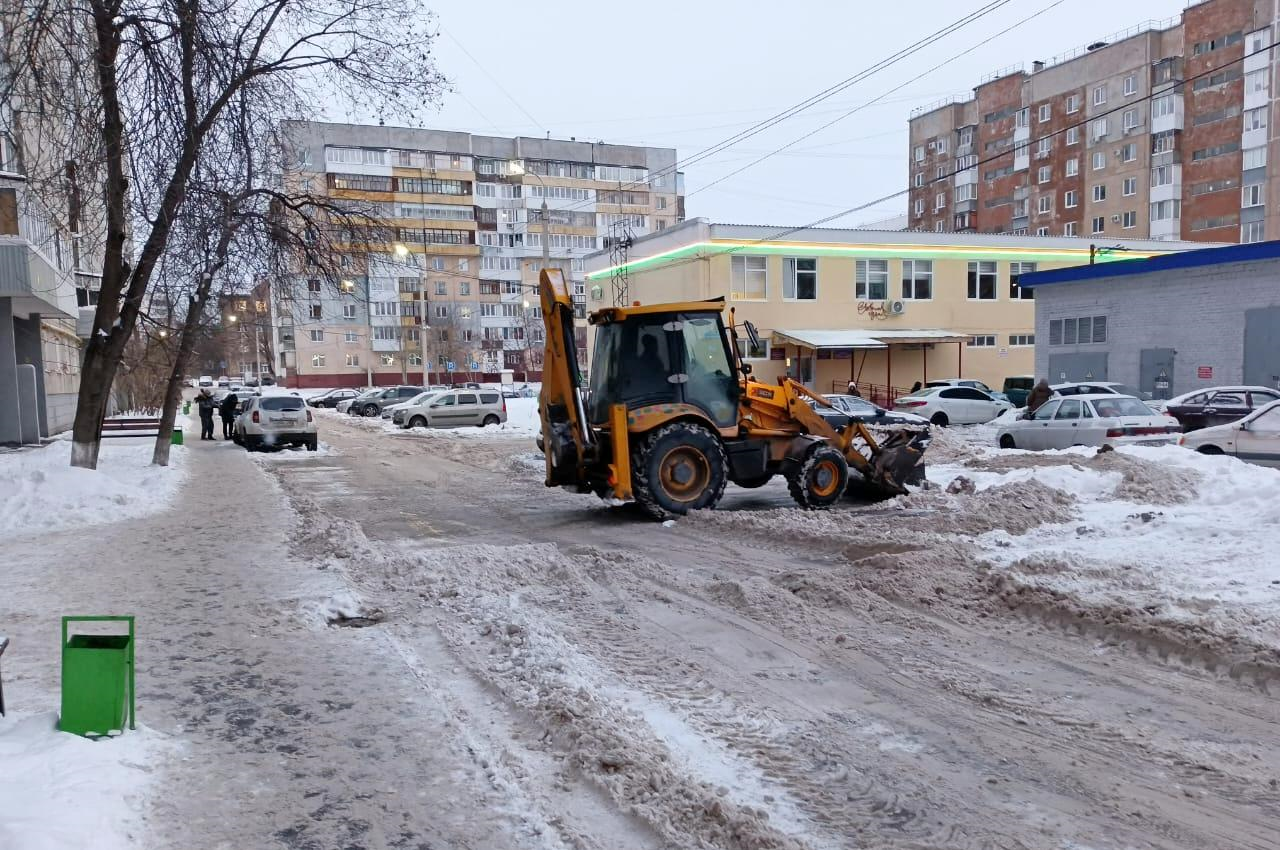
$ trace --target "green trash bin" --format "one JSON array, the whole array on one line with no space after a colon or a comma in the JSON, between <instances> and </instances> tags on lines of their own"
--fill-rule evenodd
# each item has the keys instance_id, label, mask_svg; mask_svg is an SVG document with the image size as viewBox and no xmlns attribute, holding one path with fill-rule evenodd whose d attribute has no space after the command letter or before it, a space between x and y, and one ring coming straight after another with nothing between
<instances>
[{"instance_id":1,"label":"green trash bin","mask_svg":"<svg viewBox=\"0 0 1280 850\"><path fill-rule=\"evenodd\" d=\"M182 409L182 412L185 416L190 414L190 401L184 401Z\"/></svg>"},{"instance_id":2,"label":"green trash bin","mask_svg":"<svg viewBox=\"0 0 1280 850\"><path fill-rule=\"evenodd\" d=\"M62 676L60 730L84 736L106 735L114 731L124 731L126 720L130 729L135 729L134 663L134 616L68 616L62 618ZM127 634L68 634L71 622L122 622L127 624Z\"/></svg>"},{"instance_id":3,"label":"green trash bin","mask_svg":"<svg viewBox=\"0 0 1280 850\"><path fill-rule=\"evenodd\" d=\"M184 433L182 429L175 427L171 432L171 445L184 445Z\"/></svg>"}]
</instances>

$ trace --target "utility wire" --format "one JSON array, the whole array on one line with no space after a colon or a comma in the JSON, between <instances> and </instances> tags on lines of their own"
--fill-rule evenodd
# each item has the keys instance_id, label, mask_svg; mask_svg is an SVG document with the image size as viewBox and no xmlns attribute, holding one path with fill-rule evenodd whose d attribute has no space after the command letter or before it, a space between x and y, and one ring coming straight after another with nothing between
<instances>
[{"instance_id":1,"label":"utility wire","mask_svg":"<svg viewBox=\"0 0 1280 850\"><path fill-rule=\"evenodd\" d=\"M476 59L459 39L446 29L441 27L440 31L449 37L458 47L502 93L509 100L536 126L546 130L545 126L540 122L502 85L500 81L489 72L485 66Z\"/></svg>"},{"instance_id":2,"label":"utility wire","mask_svg":"<svg viewBox=\"0 0 1280 850\"><path fill-rule=\"evenodd\" d=\"M1131 108L1135 104L1150 101L1158 97L1181 92L1186 86L1253 57L1271 51L1273 47L1267 46L1208 69L1159 92L1152 91L1148 95L1125 102L1111 109L1088 116L1075 123L1030 139L1022 145L1029 149L1033 143L1063 135L1073 129L1079 129L1097 120ZM781 239L799 231L819 227L844 217L910 194L912 187L902 190L850 207L802 225L782 229L774 233L721 253L732 254L754 246ZM967 167L957 169L926 181L928 186L947 181L961 172L980 167L1015 152L1017 148L997 153L979 160ZM662 267L664 271L707 259L706 257L689 257ZM597 277L606 270L594 273Z\"/></svg>"},{"instance_id":3,"label":"utility wire","mask_svg":"<svg viewBox=\"0 0 1280 850\"><path fill-rule=\"evenodd\" d=\"M787 143L743 165L705 185L686 193L687 198L716 185L759 164L773 156L784 152L803 141L836 124L863 109L870 106L958 60L978 49L1062 5L1067 0L1057 0L1005 28L991 35L969 48L958 53L916 76L906 80L867 102L856 106L833 119L807 132Z\"/></svg>"}]
</instances>

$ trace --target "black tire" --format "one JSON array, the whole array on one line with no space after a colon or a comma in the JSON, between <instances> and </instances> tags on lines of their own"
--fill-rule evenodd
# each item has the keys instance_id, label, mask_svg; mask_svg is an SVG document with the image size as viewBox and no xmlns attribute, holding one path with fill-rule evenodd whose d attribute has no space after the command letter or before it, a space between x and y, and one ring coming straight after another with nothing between
<instances>
[{"instance_id":1,"label":"black tire","mask_svg":"<svg viewBox=\"0 0 1280 850\"><path fill-rule=\"evenodd\" d=\"M1009 434L1005 434L1000 437L999 443L999 447L1003 449L1015 449L1016 445L1013 437Z\"/></svg>"},{"instance_id":2,"label":"black tire","mask_svg":"<svg viewBox=\"0 0 1280 850\"><path fill-rule=\"evenodd\" d=\"M408 423L408 428L423 428L427 426L427 420L421 416L414 416Z\"/></svg>"},{"instance_id":3,"label":"black tire","mask_svg":"<svg viewBox=\"0 0 1280 850\"><path fill-rule=\"evenodd\" d=\"M702 425L679 422L660 427L638 441L632 455L632 486L634 499L651 517L661 520L674 515L684 515L693 510L714 508L722 496L727 482L727 457L719 436Z\"/></svg>"},{"instance_id":4,"label":"black tire","mask_svg":"<svg viewBox=\"0 0 1280 850\"><path fill-rule=\"evenodd\" d=\"M500 419L497 415L490 414L485 417L480 427L486 427L492 425L498 425L502 423Z\"/></svg>"},{"instance_id":5,"label":"black tire","mask_svg":"<svg viewBox=\"0 0 1280 850\"><path fill-rule=\"evenodd\" d=\"M836 503L845 494L849 480L848 462L840 451L829 445L819 445L810 451L797 474L787 477L789 491L794 501L805 510L824 510Z\"/></svg>"},{"instance_id":6,"label":"black tire","mask_svg":"<svg viewBox=\"0 0 1280 850\"><path fill-rule=\"evenodd\" d=\"M370 404L364 407L362 413L366 417L372 417L381 414L379 409L376 405Z\"/></svg>"},{"instance_id":7,"label":"black tire","mask_svg":"<svg viewBox=\"0 0 1280 850\"><path fill-rule=\"evenodd\" d=\"M944 412L937 412L930 419L931 424L941 427L946 427L949 423L949 418Z\"/></svg>"},{"instance_id":8,"label":"black tire","mask_svg":"<svg viewBox=\"0 0 1280 850\"><path fill-rule=\"evenodd\" d=\"M306 450L310 452L314 452L318 450L318 438L314 438L306 442Z\"/></svg>"},{"instance_id":9,"label":"black tire","mask_svg":"<svg viewBox=\"0 0 1280 850\"><path fill-rule=\"evenodd\" d=\"M773 473L767 473L752 478L734 479L732 483L741 488L748 489L755 489L763 486L771 481L773 477Z\"/></svg>"},{"instance_id":10,"label":"black tire","mask_svg":"<svg viewBox=\"0 0 1280 850\"><path fill-rule=\"evenodd\" d=\"M1213 445L1206 445L1198 448L1197 450L1200 454L1218 456L1224 454L1224 452L1220 447Z\"/></svg>"}]
</instances>

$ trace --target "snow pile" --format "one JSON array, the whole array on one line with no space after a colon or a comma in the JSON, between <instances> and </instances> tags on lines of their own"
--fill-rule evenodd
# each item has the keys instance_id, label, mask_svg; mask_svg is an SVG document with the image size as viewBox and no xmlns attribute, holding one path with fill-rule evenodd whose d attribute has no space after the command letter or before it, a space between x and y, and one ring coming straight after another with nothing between
<instances>
[{"instance_id":1,"label":"snow pile","mask_svg":"<svg viewBox=\"0 0 1280 850\"><path fill-rule=\"evenodd\" d=\"M141 727L116 737L94 741L56 730L56 715L52 713L0 719L0 848L7 850L66 850L70 848L92 848L96 850L131 850L143 844L143 826L137 814L148 791L158 761L172 753L175 747L158 733Z\"/></svg>"},{"instance_id":2,"label":"snow pile","mask_svg":"<svg viewBox=\"0 0 1280 850\"><path fill-rule=\"evenodd\" d=\"M171 448L169 467L151 466L153 443L120 445L107 440L102 444L97 471L70 467L71 441L57 441L42 449L14 452L0 456L0 532L13 534L42 532L69 527L78 527L132 519L162 510L172 505L186 477L186 448L179 445Z\"/></svg>"}]
</instances>

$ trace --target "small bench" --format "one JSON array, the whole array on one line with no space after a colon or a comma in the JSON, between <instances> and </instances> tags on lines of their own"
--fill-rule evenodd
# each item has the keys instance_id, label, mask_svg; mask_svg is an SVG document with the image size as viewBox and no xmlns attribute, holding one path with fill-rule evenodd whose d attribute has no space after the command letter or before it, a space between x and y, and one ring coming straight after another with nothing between
<instances>
[{"instance_id":1,"label":"small bench","mask_svg":"<svg viewBox=\"0 0 1280 850\"><path fill-rule=\"evenodd\" d=\"M2 675L0 677L0 716L5 716L5 710ZM2 635L0 635L0 657L2 657L9 643L9 638Z\"/></svg>"},{"instance_id":2,"label":"small bench","mask_svg":"<svg viewBox=\"0 0 1280 850\"><path fill-rule=\"evenodd\" d=\"M158 436L162 421L157 417L121 417L104 420L100 428L100 437L104 438L117 437L153 437Z\"/></svg>"}]
</instances>

